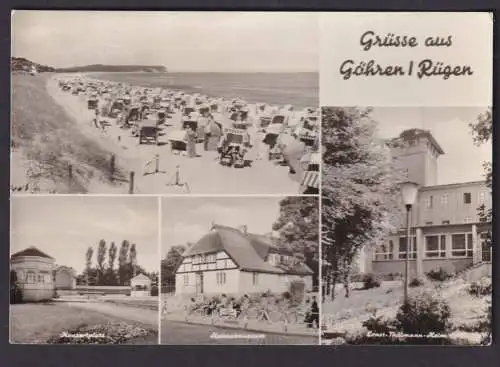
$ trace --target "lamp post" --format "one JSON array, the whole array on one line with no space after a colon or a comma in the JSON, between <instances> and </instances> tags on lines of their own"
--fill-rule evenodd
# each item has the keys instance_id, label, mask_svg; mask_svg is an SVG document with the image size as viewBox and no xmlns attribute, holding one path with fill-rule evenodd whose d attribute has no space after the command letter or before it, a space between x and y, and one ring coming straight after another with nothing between
<instances>
[{"instance_id":1,"label":"lamp post","mask_svg":"<svg viewBox=\"0 0 500 367\"><path fill-rule=\"evenodd\" d=\"M404 304L406 304L408 300L409 276L409 261L411 245L410 220L410 216L412 207L415 203L417 198L418 190L418 184L411 182L403 182L401 185L401 191L403 200L406 210L407 235L406 240L405 274L404 300Z\"/></svg>"}]
</instances>

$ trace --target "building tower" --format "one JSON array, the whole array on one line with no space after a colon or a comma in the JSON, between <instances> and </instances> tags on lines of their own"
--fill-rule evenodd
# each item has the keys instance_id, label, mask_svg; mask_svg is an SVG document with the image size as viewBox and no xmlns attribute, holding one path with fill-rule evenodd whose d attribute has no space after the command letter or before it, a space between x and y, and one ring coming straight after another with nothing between
<instances>
[{"instance_id":1,"label":"building tower","mask_svg":"<svg viewBox=\"0 0 500 367\"><path fill-rule=\"evenodd\" d=\"M417 183L421 186L432 186L437 185L438 178L437 175L437 161L440 155L445 153L429 131L418 129L410 129L402 132L399 137L392 139L388 142L393 160L396 167L407 172L407 180Z\"/></svg>"}]
</instances>

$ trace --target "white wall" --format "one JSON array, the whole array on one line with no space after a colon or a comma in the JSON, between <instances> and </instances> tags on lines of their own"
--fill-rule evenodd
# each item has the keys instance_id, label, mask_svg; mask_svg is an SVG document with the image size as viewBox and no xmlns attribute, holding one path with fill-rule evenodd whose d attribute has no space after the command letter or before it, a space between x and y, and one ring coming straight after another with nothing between
<instances>
[{"instance_id":1,"label":"white wall","mask_svg":"<svg viewBox=\"0 0 500 367\"><path fill-rule=\"evenodd\" d=\"M49 300L53 298L54 285L53 280L53 272L55 268L54 260L52 259L27 256L28 257L21 257L11 260L11 270L16 271L19 282L22 288L23 296L23 300L28 302L35 301ZM26 273L30 271L35 272L35 283L26 283ZM38 282L38 276L41 272L47 272L47 274L44 273L44 282Z\"/></svg>"},{"instance_id":2,"label":"white wall","mask_svg":"<svg viewBox=\"0 0 500 367\"><path fill-rule=\"evenodd\" d=\"M204 272L204 293L209 294L220 294L224 293L229 294L235 294L240 292L240 281L241 273L239 269L232 269L234 270L214 271L210 271ZM217 284L217 275L220 271L226 274L226 283L221 285Z\"/></svg>"},{"instance_id":3,"label":"white wall","mask_svg":"<svg viewBox=\"0 0 500 367\"><path fill-rule=\"evenodd\" d=\"M285 292L288 288L288 280L286 276L277 274L257 273L257 282L255 285L253 282L253 272L241 272L240 281L240 288L242 293L253 293L264 292L269 290L274 293L280 293Z\"/></svg>"}]
</instances>

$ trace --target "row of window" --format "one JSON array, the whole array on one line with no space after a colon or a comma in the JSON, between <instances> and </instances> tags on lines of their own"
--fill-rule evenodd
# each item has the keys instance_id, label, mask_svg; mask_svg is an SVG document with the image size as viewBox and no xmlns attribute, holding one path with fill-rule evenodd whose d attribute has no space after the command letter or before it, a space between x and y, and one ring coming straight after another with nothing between
<instances>
[{"instance_id":1,"label":"row of window","mask_svg":"<svg viewBox=\"0 0 500 367\"><path fill-rule=\"evenodd\" d=\"M464 216L463 223L465 224L477 222L476 218L470 217L471 216L466 216L465 218ZM447 225L451 224L451 221L449 220L442 220L441 223L443 225ZM425 225L432 225L435 223L431 221L427 221L426 220ZM486 220L486 218L481 217L480 219L479 217L479 222L485 222Z\"/></svg>"},{"instance_id":2,"label":"row of window","mask_svg":"<svg viewBox=\"0 0 500 367\"><path fill-rule=\"evenodd\" d=\"M194 263L184 263L179 267L178 272L184 272L210 270L223 269L234 268L235 266L234 262L229 259L219 259L214 262Z\"/></svg>"},{"instance_id":3,"label":"row of window","mask_svg":"<svg viewBox=\"0 0 500 367\"><path fill-rule=\"evenodd\" d=\"M451 257L473 257L473 240L472 233L460 233L458 234L451 234L449 238L444 234L436 235L426 235L424 238L424 254L425 258L446 257L447 244L448 238L452 239L451 240ZM406 259L407 253L407 237L399 237L398 250L397 255L395 255L394 244L392 240L378 248L375 254L375 260L392 260L396 256L400 259ZM416 259L416 237L411 235L408 255L410 259ZM481 235L481 239L485 236Z\"/></svg>"},{"instance_id":4,"label":"row of window","mask_svg":"<svg viewBox=\"0 0 500 367\"><path fill-rule=\"evenodd\" d=\"M203 254L199 255L196 255L192 257L192 263L195 264L211 263L215 263L216 261L216 255L214 254Z\"/></svg>"},{"instance_id":5,"label":"row of window","mask_svg":"<svg viewBox=\"0 0 500 367\"><path fill-rule=\"evenodd\" d=\"M429 209L433 208L434 204L434 196L430 195L424 199L424 208ZM463 193L463 204L471 204L472 202L472 193L468 192L464 192L466 193ZM482 204L486 203L487 192L478 192L478 201L481 205ZM440 203L443 207L444 206L448 205L448 194L444 194L440 196Z\"/></svg>"},{"instance_id":6,"label":"row of window","mask_svg":"<svg viewBox=\"0 0 500 367\"><path fill-rule=\"evenodd\" d=\"M25 279L25 283L30 284L42 283L43 284L51 284L53 279L52 275L48 272L39 271L38 275L35 271L26 271L24 281Z\"/></svg>"},{"instance_id":7,"label":"row of window","mask_svg":"<svg viewBox=\"0 0 500 367\"><path fill-rule=\"evenodd\" d=\"M227 279L226 274L226 272L217 272L216 275L216 281L217 285L221 286L226 284ZM252 284L254 285L258 285L259 283L259 273L254 272L253 274L252 272ZM183 278L184 284L184 286L189 286L189 274L184 274ZM201 281L203 281L203 278L201 278Z\"/></svg>"}]
</instances>

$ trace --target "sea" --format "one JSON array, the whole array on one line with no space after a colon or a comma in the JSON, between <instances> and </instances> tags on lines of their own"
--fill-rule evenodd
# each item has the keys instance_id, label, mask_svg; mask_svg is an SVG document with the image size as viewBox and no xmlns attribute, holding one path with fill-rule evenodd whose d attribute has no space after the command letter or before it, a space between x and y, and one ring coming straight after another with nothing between
<instances>
[{"instance_id":1,"label":"sea","mask_svg":"<svg viewBox=\"0 0 500 367\"><path fill-rule=\"evenodd\" d=\"M202 72L150 73L145 72L129 73L93 73L92 76L99 79L126 83L141 86L154 88L158 87L181 90L187 93L198 93L214 97L240 98L249 103L265 103L278 106L291 105L297 109L309 107L315 108L319 106L319 74L314 72L280 73L214 73Z\"/></svg>"}]
</instances>

